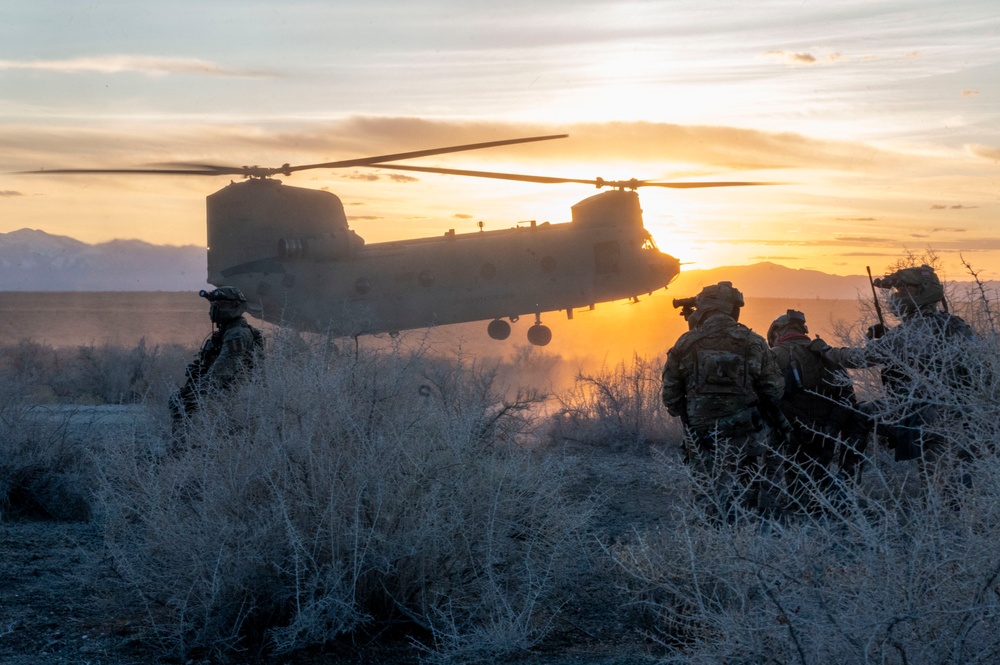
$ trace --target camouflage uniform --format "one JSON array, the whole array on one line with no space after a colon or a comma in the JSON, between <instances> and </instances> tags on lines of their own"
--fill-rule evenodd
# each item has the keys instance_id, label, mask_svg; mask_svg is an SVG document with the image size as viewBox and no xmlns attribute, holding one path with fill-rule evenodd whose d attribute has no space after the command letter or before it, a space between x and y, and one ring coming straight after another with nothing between
<instances>
[{"instance_id":1,"label":"camouflage uniform","mask_svg":"<svg viewBox=\"0 0 1000 665\"><path fill-rule=\"evenodd\" d=\"M728 281L704 288L696 299L696 326L682 335L668 352L662 376L662 401L671 415L680 417L686 427L686 456L698 469L714 479L722 510L730 511L736 493L743 496L742 503L765 511L776 508L773 488L775 463L769 449L761 411L762 403L773 404L782 394L784 382L764 339L737 321L744 297Z\"/></svg>"},{"instance_id":2,"label":"camouflage uniform","mask_svg":"<svg viewBox=\"0 0 1000 665\"><path fill-rule=\"evenodd\" d=\"M236 287L223 286L211 291L201 291L200 295L210 301L210 318L217 328L203 345L195 361L187 366L185 385L170 397L170 411L175 428L183 424L190 415L197 411L202 401L211 395L228 389L243 375L250 371L262 352L263 340L261 333L246 322L242 315L246 310L246 299Z\"/></svg>"},{"instance_id":3,"label":"camouflage uniform","mask_svg":"<svg viewBox=\"0 0 1000 665\"><path fill-rule=\"evenodd\" d=\"M821 338L809 339L804 313L794 310L789 310L772 323L768 331L767 340L785 382L785 389L778 406L794 427L786 472L786 481L795 506L811 510L819 507L817 490L831 492L837 488L835 463L842 481L853 478L859 473L871 426L870 418L859 409L850 378L843 366L823 357L822 351L830 347Z\"/></svg>"},{"instance_id":4,"label":"camouflage uniform","mask_svg":"<svg viewBox=\"0 0 1000 665\"><path fill-rule=\"evenodd\" d=\"M946 419L961 422L961 414L943 412L934 395L943 391L958 394L967 390L966 346L958 342L974 340L974 332L963 319L938 309L938 303L944 301L942 285L931 267L925 266L904 269L874 281L875 286L885 289L895 289L889 298L890 305L900 320L900 325L886 330L881 325L870 328L868 345L861 348L826 349L823 354L826 359L850 367L881 366L886 398L877 405L882 417L892 424L884 428L888 444L894 447L897 460L919 459L932 463L942 454L945 441L935 425Z\"/></svg>"}]
</instances>

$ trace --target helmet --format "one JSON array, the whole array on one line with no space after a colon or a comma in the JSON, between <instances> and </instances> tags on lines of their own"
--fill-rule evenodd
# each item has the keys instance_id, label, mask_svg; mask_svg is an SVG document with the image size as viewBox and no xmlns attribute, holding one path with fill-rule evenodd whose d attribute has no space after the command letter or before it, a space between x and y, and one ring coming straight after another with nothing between
<instances>
[{"instance_id":1,"label":"helmet","mask_svg":"<svg viewBox=\"0 0 1000 665\"><path fill-rule=\"evenodd\" d=\"M807 334L808 330L804 313L793 309L788 309L786 314L780 316L775 319L770 326L767 332L767 341L769 346L773 347L780 336L787 331L803 334Z\"/></svg>"},{"instance_id":2,"label":"helmet","mask_svg":"<svg viewBox=\"0 0 1000 665\"><path fill-rule=\"evenodd\" d=\"M707 286L695 297L696 309L707 314L709 310L729 315L738 319L739 310L744 304L743 294L728 281L722 281L715 285Z\"/></svg>"},{"instance_id":3,"label":"helmet","mask_svg":"<svg viewBox=\"0 0 1000 665\"><path fill-rule=\"evenodd\" d=\"M230 300L244 303L248 301L238 288L231 286L222 286L210 291L202 290L199 293L200 296L207 299L211 302L218 300Z\"/></svg>"},{"instance_id":4,"label":"helmet","mask_svg":"<svg viewBox=\"0 0 1000 665\"><path fill-rule=\"evenodd\" d=\"M944 300L944 292L943 287L933 268L925 264L918 267L912 267L899 270L891 274L873 281L874 286L885 289L894 289L889 298L890 307L899 316L905 317L925 308L931 308L938 302Z\"/></svg>"},{"instance_id":5,"label":"helmet","mask_svg":"<svg viewBox=\"0 0 1000 665\"><path fill-rule=\"evenodd\" d=\"M237 319L247 311L247 300L240 290L232 286L222 286L209 291L203 290L199 292L200 296L210 301L210 318L212 322L221 325Z\"/></svg>"}]
</instances>

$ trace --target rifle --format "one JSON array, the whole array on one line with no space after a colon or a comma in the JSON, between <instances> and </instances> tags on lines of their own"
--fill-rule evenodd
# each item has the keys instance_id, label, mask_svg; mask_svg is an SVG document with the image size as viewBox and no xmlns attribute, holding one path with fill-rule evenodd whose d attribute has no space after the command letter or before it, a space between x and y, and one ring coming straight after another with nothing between
<instances>
[{"instance_id":1,"label":"rifle","mask_svg":"<svg viewBox=\"0 0 1000 665\"><path fill-rule=\"evenodd\" d=\"M221 339L220 331L215 331L204 343L194 360L187 366L185 374L186 381L177 394L187 413L192 413L196 410L199 399L203 396L204 390L203 380L214 360L219 355Z\"/></svg>"},{"instance_id":2,"label":"rifle","mask_svg":"<svg viewBox=\"0 0 1000 665\"><path fill-rule=\"evenodd\" d=\"M867 337L870 339L880 338L885 331L885 323L878 296L875 290L875 286L871 271L870 266L866 266L866 270L868 275L871 287L875 309L879 323L879 327L871 326L868 331Z\"/></svg>"},{"instance_id":3,"label":"rifle","mask_svg":"<svg viewBox=\"0 0 1000 665\"><path fill-rule=\"evenodd\" d=\"M914 436L915 428L910 425L913 415L904 418L901 422L894 425L875 422L875 428L877 433L882 436L887 447L894 449L896 461L913 459L920 456L919 437ZM892 391L907 380L898 371L884 366L880 370L880 375L884 388L888 391ZM877 314L881 331L877 331L875 325L870 328L868 338L873 339L880 337L885 332L884 320L872 278L870 268L866 266L872 289ZM893 286L892 282L885 283L889 280L883 280L882 286L886 287Z\"/></svg>"},{"instance_id":4,"label":"rifle","mask_svg":"<svg viewBox=\"0 0 1000 665\"><path fill-rule=\"evenodd\" d=\"M764 421L778 437L781 445L790 446L794 440L794 429L791 423L780 409L776 401L758 395L758 400L756 405L761 417Z\"/></svg>"}]
</instances>

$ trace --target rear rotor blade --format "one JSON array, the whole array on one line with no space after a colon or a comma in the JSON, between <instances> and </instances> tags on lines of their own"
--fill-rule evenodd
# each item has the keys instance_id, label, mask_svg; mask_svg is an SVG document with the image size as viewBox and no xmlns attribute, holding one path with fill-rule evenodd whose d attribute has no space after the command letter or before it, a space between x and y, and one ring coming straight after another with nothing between
<instances>
[{"instance_id":1,"label":"rear rotor blade","mask_svg":"<svg viewBox=\"0 0 1000 665\"><path fill-rule=\"evenodd\" d=\"M367 165L375 168L379 168L463 176L479 177L548 184L572 183L587 184L597 184L597 180L576 179L493 172L415 166L392 164L379 164Z\"/></svg>"},{"instance_id":2,"label":"rear rotor blade","mask_svg":"<svg viewBox=\"0 0 1000 665\"><path fill-rule=\"evenodd\" d=\"M646 186L670 188L683 189L723 187L758 186L788 184L781 182L765 182L743 181L715 181L693 182L661 182L639 181L639 186Z\"/></svg>"},{"instance_id":3,"label":"rear rotor blade","mask_svg":"<svg viewBox=\"0 0 1000 665\"><path fill-rule=\"evenodd\" d=\"M315 164L288 167L288 171L295 171L320 168L339 168L370 165L382 162L388 162L403 159L410 159L427 156L466 151L517 144L566 138L569 134L560 134L487 142L392 154L363 158Z\"/></svg>"},{"instance_id":4,"label":"rear rotor blade","mask_svg":"<svg viewBox=\"0 0 1000 665\"><path fill-rule=\"evenodd\" d=\"M633 179L622 181L609 181L602 178L588 179L565 178L494 172L427 167L393 164L369 164L374 168L381 168L419 172L476 177L549 184L573 183L594 185L599 188L608 187L633 190L639 187L649 186L680 189L768 185L784 183L768 182L727 181L681 182L656 182Z\"/></svg>"}]
</instances>

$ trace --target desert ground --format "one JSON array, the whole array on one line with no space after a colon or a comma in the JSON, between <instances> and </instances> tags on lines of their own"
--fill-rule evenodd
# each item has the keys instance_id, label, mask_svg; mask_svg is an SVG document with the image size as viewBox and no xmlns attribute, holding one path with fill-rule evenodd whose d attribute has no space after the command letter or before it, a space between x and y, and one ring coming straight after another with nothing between
<instances>
[{"instance_id":1,"label":"desert ground","mask_svg":"<svg viewBox=\"0 0 1000 665\"><path fill-rule=\"evenodd\" d=\"M351 348L272 335L265 365L225 399L208 405L181 440L171 435L166 406L198 341L187 340L204 312L188 311L189 324L165 338L127 337L54 345L52 338L72 340L51 307L42 308L46 343L29 335L0 349L0 662L13 665L72 663L258 664L511 662L520 665L608 665L612 663L992 663L1000 659L1000 559L994 538L1000 523L1000 369L992 303L974 320L979 338L939 348L942 365L965 367L959 388L930 373L913 379L945 415L936 431L952 451L932 473L918 460L897 463L878 435L871 438L861 478L810 492L815 510L761 516L747 509L723 524L713 517L709 479L698 478L682 460L680 425L658 403L660 355L579 366L562 354L517 346L504 358L487 358L460 344L452 356L440 356L426 338L392 340ZM914 395L885 395L876 370L852 375L861 396L886 412L911 405ZM110 301L121 324L169 330ZM82 327L100 320L88 306L77 319ZM857 331L863 322L841 326L831 319L830 330Z\"/></svg>"},{"instance_id":2,"label":"desert ground","mask_svg":"<svg viewBox=\"0 0 1000 665\"><path fill-rule=\"evenodd\" d=\"M0 612L0 662L9 665L75 664L120 665L179 662L163 653L143 622L144 607L121 602L128 596L124 581L115 573L104 546L101 525L95 520L69 522L36 516L0 520ZM545 446L543 454L569 461L571 481L566 485L569 500L594 513L588 525L589 537L610 544L627 540L634 531L665 529L676 516L671 502L676 498L665 484L664 465L679 455L676 446L664 444L603 445L586 442L564 441ZM630 624L630 611L609 563L582 559L567 602L547 638L530 653L516 657L510 662L545 665L595 665L654 662L658 650ZM211 657L193 658L187 662L278 663L305 665L324 663L419 663L418 655L399 637L382 644L367 643L361 638L282 657L229 655L223 662ZM39 417L67 421L70 427L94 437L150 416L147 406L46 407L40 410Z\"/></svg>"}]
</instances>

